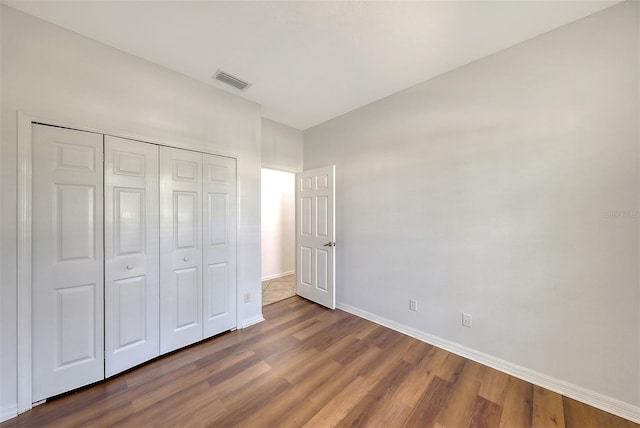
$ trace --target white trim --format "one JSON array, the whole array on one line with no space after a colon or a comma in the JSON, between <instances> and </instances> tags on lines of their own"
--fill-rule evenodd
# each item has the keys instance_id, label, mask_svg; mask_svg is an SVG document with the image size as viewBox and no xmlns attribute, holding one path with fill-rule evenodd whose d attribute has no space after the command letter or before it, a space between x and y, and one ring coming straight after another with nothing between
<instances>
[{"instance_id":1,"label":"white trim","mask_svg":"<svg viewBox=\"0 0 640 428\"><path fill-rule=\"evenodd\" d=\"M275 279L291 275L295 273L295 269L290 271L266 276L261 279L262 282Z\"/></svg>"},{"instance_id":2,"label":"white trim","mask_svg":"<svg viewBox=\"0 0 640 428\"><path fill-rule=\"evenodd\" d=\"M32 192L32 161L31 124L35 118L18 111L17 124L17 142L18 166L17 189L18 193L17 234L17 410L20 414L32 408L32 391L31 322L31 272L32 214L31 210Z\"/></svg>"},{"instance_id":3,"label":"white trim","mask_svg":"<svg viewBox=\"0 0 640 428\"><path fill-rule=\"evenodd\" d=\"M344 303L338 302L337 308L420 340L487 366L534 384L584 403L640 424L640 407L629 404L621 401L553 377L501 359L436 336L421 331L397 322L393 321Z\"/></svg>"},{"instance_id":4,"label":"white trim","mask_svg":"<svg viewBox=\"0 0 640 428\"><path fill-rule=\"evenodd\" d=\"M2 231L2 205L3 207L2 198L2 178L0 173L0 236ZM0 396L4 395L3 391L5 383L2 378L4 370L0 366ZM6 350L3 353L3 347L1 338L5 334L2 330L2 326L0 326L0 355L5 355ZM2 253L0 250L0 284L2 283ZM0 422L4 421L4 411L0 408ZM3 320L2 310L2 306L0 303L0 320ZM2 63L1 46L0 47L0 70L2 69L1 64ZM2 121L0 118L0 136L2 136ZM0 150L0 168L2 164L2 150ZM3 293L3 287L0 285L0 298ZM0 7L0 21L1 23L2 11L2 7ZM0 88L1 86L1 74L0 76Z\"/></svg>"},{"instance_id":5,"label":"white trim","mask_svg":"<svg viewBox=\"0 0 640 428\"><path fill-rule=\"evenodd\" d=\"M275 164L262 162L261 166L262 169L267 169L296 174L297 173L302 172L302 170L298 168Z\"/></svg>"},{"instance_id":6,"label":"white trim","mask_svg":"<svg viewBox=\"0 0 640 428\"><path fill-rule=\"evenodd\" d=\"M32 214L31 210L32 192L32 123L39 123L134 140L158 145L195 151L203 153L232 158L236 160L237 209L236 226L236 233L239 237L240 213L240 187L239 173L241 160L238 155L222 151L214 153L208 150L203 142L178 136L163 140L153 139L123 130L111 130L95 128L42 117L18 111L17 116L17 157L18 161L17 194L18 209L17 216L17 379L17 414L30 410L33 406L32 401L32 338L31 290L32 254L31 250L32 236ZM245 321L239 326L239 313L240 291L238 274L236 277L236 325L241 329L265 320L261 315ZM239 253L236 249L236 260Z\"/></svg>"},{"instance_id":7,"label":"white trim","mask_svg":"<svg viewBox=\"0 0 640 428\"><path fill-rule=\"evenodd\" d=\"M240 251L239 247L240 237L241 199L240 165L240 159L236 156L236 167L235 171L236 189L236 214L235 218L236 224L236 230L235 241L236 249L235 253L236 261L236 299L235 303L236 325L235 329L240 328L240 316L241 310L240 306L241 302L240 297L241 294L240 289L240 263L238 263L238 259Z\"/></svg>"},{"instance_id":8,"label":"white trim","mask_svg":"<svg viewBox=\"0 0 640 428\"><path fill-rule=\"evenodd\" d=\"M302 174L300 171L299 173L295 173L294 202L294 211L295 232L294 237L295 249L294 254L295 252L295 273L296 271L295 280L295 287L296 295L298 295L298 290L300 282L300 274L299 245L299 240L298 235L300 219L299 218L299 188L298 184Z\"/></svg>"},{"instance_id":9,"label":"white trim","mask_svg":"<svg viewBox=\"0 0 640 428\"><path fill-rule=\"evenodd\" d=\"M18 415L18 411L17 405L11 405L13 406L8 406L1 409L0 410L0 423L13 418L17 416Z\"/></svg>"},{"instance_id":10,"label":"white trim","mask_svg":"<svg viewBox=\"0 0 640 428\"><path fill-rule=\"evenodd\" d=\"M262 313L259 314L251 318L243 320L242 324L237 328L243 329L259 323L265 321L263 317Z\"/></svg>"}]
</instances>

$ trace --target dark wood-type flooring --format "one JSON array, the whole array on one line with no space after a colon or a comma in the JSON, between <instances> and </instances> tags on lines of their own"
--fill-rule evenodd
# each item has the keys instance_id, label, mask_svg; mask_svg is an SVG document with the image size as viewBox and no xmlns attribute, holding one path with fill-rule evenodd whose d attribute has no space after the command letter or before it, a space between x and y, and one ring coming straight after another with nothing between
<instances>
[{"instance_id":1,"label":"dark wood-type flooring","mask_svg":"<svg viewBox=\"0 0 640 428\"><path fill-rule=\"evenodd\" d=\"M356 426L377 427L613 427L630 428L638 425L466 359L342 311L331 311L296 297L264 307L265 322L243 330L227 333L151 362L121 375L82 390L52 400L0 425L2 428L32 426L120 426L300 427Z\"/></svg>"}]
</instances>

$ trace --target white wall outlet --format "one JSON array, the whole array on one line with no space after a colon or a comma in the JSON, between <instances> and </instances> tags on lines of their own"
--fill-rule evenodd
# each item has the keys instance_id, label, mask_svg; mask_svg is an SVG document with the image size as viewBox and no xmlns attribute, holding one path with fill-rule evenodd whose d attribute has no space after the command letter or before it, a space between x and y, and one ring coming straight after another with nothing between
<instances>
[{"instance_id":1,"label":"white wall outlet","mask_svg":"<svg viewBox=\"0 0 640 428\"><path fill-rule=\"evenodd\" d=\"M472 316L471 314L463 313L462 316L462 324L463 326L471 328L472 326Z\"/></svg>"},{"instance_id":2,"label":"white wall outlet","mask_svg":"<svg viewBox=\"0 0 640 428\"><path fill-rule=\"evenodd\" d=\"M417 300L413 299L410 299L409 302L409 309L412 311L417 311Z\"/></svg>"},{"instance_id":3,"label":"white wall outlet","mask_svg":"<svg viewBox=\"0 0 640 428\"><path fill-rule=\"evenodd\" d=\"M249 292L245 293L244 294L244 303L250 303L251 301L251 293Z\"/></svg>"}]
</instances>

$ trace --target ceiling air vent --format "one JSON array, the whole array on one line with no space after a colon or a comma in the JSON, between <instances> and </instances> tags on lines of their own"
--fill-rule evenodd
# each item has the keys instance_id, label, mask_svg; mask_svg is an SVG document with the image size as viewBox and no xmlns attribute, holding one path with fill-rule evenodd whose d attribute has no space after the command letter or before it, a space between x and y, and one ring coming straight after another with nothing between
<instances>
[{"instance_id":1,"label":"ceiling air vent","mask_svg":"<svg viewBox=\"0 0 640 428\"><path fill-rule=\"evenodd\" d=\"M222 82L232 86L240 90L244 90L252 84L243 81L220 70L215 73L214 78Z\"/></svg>"}]
</instances>

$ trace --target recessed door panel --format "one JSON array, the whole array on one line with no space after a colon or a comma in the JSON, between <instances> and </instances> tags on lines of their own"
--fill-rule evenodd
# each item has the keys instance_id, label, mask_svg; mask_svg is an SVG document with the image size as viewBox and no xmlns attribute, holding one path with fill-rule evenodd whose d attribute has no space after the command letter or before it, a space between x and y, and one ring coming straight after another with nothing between
<instances>
[{"instance_id":1,"label":"recessed door panel","mask_svg":"<svg viewBox=\"0 0 640 428\"><path fill-rule=\"evenodd\" d=\"M307 190L311 190L312 188L313 177L309 176L304 176L300 178L300 190L303 191Z\"/></svg>"},{"instance_id":2,"label":"recessed door panel","mask_svg":"<svg viewBox=\"0 0 640 428\"><path fill-rule=\"evenodd\" d=\"M146 213L145 210L145 189L114 188L116 205L115 209L116 247L116 255L123 255L134 254L144 252L145 228Z\"/></svg>"},{"instance_id":3,"label":"recessed door panel","mask_svg":"<svg viewBox=\"0 0 640 428\"><path fill-rule=\"evenodd\" d=\"M174 223L173 228L175 232L175 237L176 249L182 249L195 248L198 243L198 234L199 228L197 211L199 206L198 199L200 194L196 192L191 192L175 191L173 195Z\"/></svg>"},{"instance_id":4,"label":"recessed door panel","mask_svg":"<svg viewBox=\"0 0 640 428\"><path fill-rule=\"evenodd\" d=\"M202 308L203 296L202 274L203 258L202 240L203 207L202 154L184 150L160 147L160 223L161 227L160 248L160 346L162 354L202 340L203 335Z\"/></svg>"},{"instance_id":5,"label":"recessed door panel","mask_svg":"<svg viewBox=\"0 0 640 428\"><path fill-rule=\"evenodd\" d=\"M225 245L226 241L227 211L227 200L228 196L226 194L208 193L208 216L207 220L209 225L209 246L221 245Z\"/></svg>"},{"instance_id":6,"label":"recessed door panel","mask_svg":"<svg viewBox=\"0 0 640 428\"><path fill-rule=\"evenodd\" d=\"M113 175L125 175L139 177L143 177L145 174L145 165L148 162L144 153L134 153L127 151L123 151L115 150L113 154ZM154 171L157 169L150 165ZM109 139L112 137L106 137Z\"/></svg>"},{"instance_id":7,"label":"recessed door panel","mask_svg":"<svg viewBox=\"0 0 640 428\"><path fill-rule=\"evenodd\" d=\"M328 196L320 196L316 198L316 237L328 238L328 226L329 222L328 213Z\"/></svg>"},{"instance_id":8,"label":"recessed door panel","mask_svg":"<svg viewBox=\"0 0 640 428\"><path fill-rule=\"evenodd\" d=\"M32 125L33 151L33 190L32 210L33 214L32 263L32 400L37 401L104 379L103 346L104 341L103 312L103 171L102 167L103 135L42 125Z\"/></svg>"},{"instance_id":9,"label":"recessed door panel","mask_svg":"<svg viewBox=\"0 0 640 428\"><path fill-rule=\"evenodd\" d=\"M173 167L173 181L183 181L195 183L199 182L200 178L198 174L200 162L199 160L190 161L186 160L174 159L172 163ZM194 155L200 156L198 155L194 153Z\"/></svg>"},{"instance_id":10,"label":"recessed door panel","mask_svg":"<svg viewBox=\"0 0 640 428\"><path fill-rule=\"evenodd\" d=\"M228 312L228 301L229 285L228 264L226 263L219 263L208 266L208 294L206 319L211 320L216 317L224 315Z\"/></svg>"},{"instance_id":11,"label":"recessed door panel","mask_svg":"<svg viewBox=\"0 0 640 428\"><path fill-rule=\"evenodd\" d=\"M311 236L313 232L312 225L313 225L312 198L310 197L302 197L300 204L300 208L301 212L300 219L301 233L302 235Z\"/></svg>"},{"instance_id":12,"label":"recessed door panel","mask_svg":"<svg viewBox=\"0 0 640 428\"><path fill-rule=\"evenodd\" d=\"M64 170L79 172L95 172L96 155L96 148L83 145L84 144L75 144L59 142L55 142L56 155L54 158L56 162L55 171L62 171Z\"/></svg>"},{"instance_id":13,"label":"recessed door panel","mask_svg":"<svg viewBox=\"0 0 640 428\"><path fill-rule=\"evenodd\" d=\"M95 284L89 284L80 286L64 288L56 290L57 298L57 334L60 340L57 341L58 346L56 370L72 365L96 359L95 333L96 318L95 309Z\"/></svg>"},{"instance_id":14,"label":"recessed door panel","mask_svg":"<svg viewBox=\"0 0 640 428\"><path fill-rule=\"evenodd\" d=\"M315 285L316 289L326 292L328 291L328 281L329 255L327 250L321 249L316 249L315 265L316 267L316 278Z\"/></svg>"},{"instance_id":15,"label":"recessed door panel","mask_svg":"<svg viewBox=\"0 0 640 428\"><path fill-rule=\"evenodd\" d=\"M159 355L159 225L158 220L159 208L158 147L154 145L110 136L105 136L105 143L105 317L106 375L111 376Z\"/></svg>"},{"instance_id":16,"label":"recessed door panel","mask_svg":"<svg viewBox=\"0 0 640 428\"><path fill-rule=\"evenodd\" d=\"M301 284L307 286L312 287L312 255L313 249L309 247L300 247L299 271L299 275Z\"/></svg>"},{"instance_id":17,"label":"recessed door panel","mask_svg":"<svg viewBox=\"0 0 640 428\"><path fill-rule=\"evenodd\" d=\"M91 185L84 185L54 184L56 191L56 207L54 211L57 225L55 240L57 241L58 255L58 262L85 259L94 259L95 244L94 240L95 220L95 188Z\"/></svg>"},{"instance_id":18,"label":"recessed door panel","mask_svg":"<svg viewBox=\"0 0 640 428\"><path fill-rule=\"evenodd\" d=\"M204 337L209 337L236 327L236 181L236 159L204 154L203 159L203 170L205 175L203 181L205 199L203 232L204 238L203 258L206 271L203 277L203 304L204 308L203 331Z\"/></svg>"},{"instance_id":19,"label":"recessed door panel","mask_svg":"<svg viewBox=\"0 0 640 428\"><path fill-rule=\"evenodd\" d=\"M175 271L175 277L174 281L175 287L176 303L175 305L176 313L174 330L177 331L198 324L199 306L200 303L198 293L198 272L197 268L189 268Z\"/></svg>"},{"instance_id":20,"label":"recessed door panel","mask_svg":"<svg viewBox=\"0 0 640 428\"><path fill-rule=\"evenodd\" d=\"M114 281L114 297L113 301L116 306L114 310L116 316L115 335L115 353L122 352L146 341L147 335L146 327L147 321L147 301L146 278L144 275L135 277Z\"/></svg>"},{"instance_id":21,"label":"recessed door panel","mask_svg":"<svg viewBox=\"0 0 640 428\"><path fill-rule=\"evenodd\" d=\"M328 174L320 174L315 177L316 186L316 190L327 189L328 187L329 179Z\"/></svg>"},{"instance_id":22,"label":"recessed door panel","mask_svg":"<svg viewBox=\"0 0 640 428\"><path fill-rule=\"evenodd\" d=\"M227 183L230 178L230 168L226 166L228 165L209 164L207 166L207 181L210 183ZM232 171L234 176L236 171ZM233 170L236 168L231 168Z\"/></svg>"}]
</instances>

